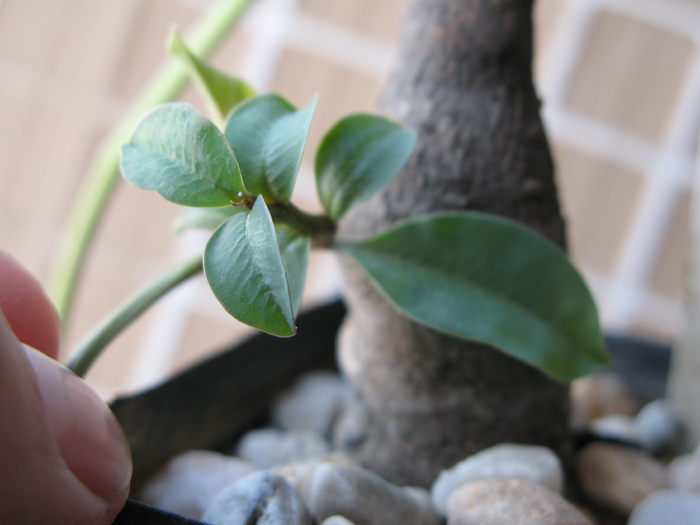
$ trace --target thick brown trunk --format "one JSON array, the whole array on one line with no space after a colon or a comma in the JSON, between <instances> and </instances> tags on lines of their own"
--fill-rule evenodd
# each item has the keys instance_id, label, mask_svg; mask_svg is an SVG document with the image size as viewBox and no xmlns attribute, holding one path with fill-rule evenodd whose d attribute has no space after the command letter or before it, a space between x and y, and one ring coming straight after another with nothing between
<instances>
[{"instance_id":1,"label":"thick brown trunk","mask_svg":"<svg viewBox=\"0 0 700 525\"><path fill-rule=\"evenodd\" d=\"M406 168L383 190L341 221L341 235L361 238L402 218L439 210L468 209L501 214L525 223L563 247L565 240L548 145L539 114L539 104L532 82L532 0L410 0L404 22L398 67L386 88L381 106L385 113L418 131L417 147ZM440 470L489 445L502 442L541 443L565 454L568 444L568 385L555 381L531 367L489 347L448 337L406 319L385 301L352 264L345 261L346 298L351 311L340 337L340 363L357 393L350 409L338 426L336 440L368 466L394 482L428 486Z\"/></svg>"}]
</instances>

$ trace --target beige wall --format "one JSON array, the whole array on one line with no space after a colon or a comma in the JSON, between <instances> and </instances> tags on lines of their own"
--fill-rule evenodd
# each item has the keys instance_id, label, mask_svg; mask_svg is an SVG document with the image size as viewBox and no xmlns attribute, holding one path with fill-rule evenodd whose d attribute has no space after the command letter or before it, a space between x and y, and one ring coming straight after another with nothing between
<instances>
[{"instance_id":1,"label":"beige wall","mask_svg":"<svg viewBox=\"0 0 700 525\"><path fill-rule=\"evenodd\" d=\"M551 133L574 259L584 271L599 300L607 326L670 341L679 330L685 253L687 249L688 179L679 163L692 165L694 150L685 143L699 120L684 94L697 69L700 35L700 1L685 0L616 1L617 8L581 8L587 1L541 0L538 6L538 80ZM164 39L175 22L186 32L207 2L188 0L0 0L0 243L43 278L47 276L66 216L96 145L122 113L164 55ZM250 75L259 88L278 91L300 105L317 92L321 96L311 135L310 150L333 121L348 112L372 109L395 46L402 0L259 0L257 7L215 55L214 62L225 70ZM165 268L197 239L178 240L169 233L179 210L152 194L121 185L100 229L100 237L89 259L65 349L125 296ZM198 283L173 298L170 306L157 310L126 333L91 374L91 381L107 393L149 379L135 378L132 358L153 346L170 346L178 368L225 344L244 329L224 314ZM332 281L338 279L332 264L324 255L315 260L311 275ZM285 33L273 33L280 41L270 50L265 32L286 8ZM316 207L313 194L299 194L305 207ZM620 276L630 267L637 269L632 284ZM308 169L300 179L301 191L310 185ZM660 213L655 229L648 226L651 212ZM189 89L182 97L199 105L199 100ZM167 342L168 335L182 336L181 343ZM322 296L322 284L311 286ZM624 297L633 297L631 310Z\"/></svg>"}]
</instances>

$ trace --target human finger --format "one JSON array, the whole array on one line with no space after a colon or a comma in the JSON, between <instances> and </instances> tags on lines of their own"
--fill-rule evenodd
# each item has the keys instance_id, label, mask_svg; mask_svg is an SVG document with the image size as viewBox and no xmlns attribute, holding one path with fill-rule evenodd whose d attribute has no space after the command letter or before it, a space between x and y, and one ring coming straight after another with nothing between
<instances>
[{"instance_id":1,"label":"human finger","mask_svg":"<svg viewBox=\"0 0 700 525\"><path fill-rule=\"evenodd\" d=\"M58 359L60 343L60 320L55 308L45 294L39 281L12 257L0 249L0 309L4 314L17 338L22 342L44 353L54 359Z\"/></svg>"}]
</instances>

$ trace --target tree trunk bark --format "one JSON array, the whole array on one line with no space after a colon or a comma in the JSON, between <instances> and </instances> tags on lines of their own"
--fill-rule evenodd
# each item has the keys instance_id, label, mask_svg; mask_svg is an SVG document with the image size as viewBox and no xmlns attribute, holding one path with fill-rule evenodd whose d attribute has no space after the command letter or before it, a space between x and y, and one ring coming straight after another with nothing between
<instances>
[{"instance_id":1,"label":"tree trunk bark","mask_svg":"<svg viewBox=\"0 0 700 525\"><path fill-rule=\"evenodd\" d=\"M548 144L539 115L540 106L532 82L532 0L409 0L404 20L398 67L387 86L380 107L387 115L418 131L417 147L406 168L380 193L352 211L341 221L340 234L350 238L364 237L409 216L442 210L478 210L506 216L530 226L564 248L564 225L560 212ZM566 456L569 444L568 421L569 405L568 384L557 382L532 367L490 347L449 337L406 319L380 296L357 267L345 260L344 267L349 315L340 334L339 364L356 390L352 404L336 428L336 442L372 469L395 483L429 486L441 470L490 445L505 442L543 444Z\"/></svg>"}]
</instances>

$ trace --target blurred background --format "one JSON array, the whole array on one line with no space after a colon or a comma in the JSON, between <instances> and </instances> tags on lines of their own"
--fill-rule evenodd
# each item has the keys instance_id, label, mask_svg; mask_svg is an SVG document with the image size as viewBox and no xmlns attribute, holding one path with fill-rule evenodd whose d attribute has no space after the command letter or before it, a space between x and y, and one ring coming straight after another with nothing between
<instances>
[{"instance_id":1,"label":"blurred background","mask_svg":"<svg viewBox=\"0 0 700 525\"><path fill-rule=\"evenodd\" d=\"M700 0L537 0L536 81L552 142L573 260L583 272L596 297L605 329L671 344L683 327L683 294L689 244L690 190L694 172L700 178L697 143L700 114ZM68 213L95 149L166 56L165 43L173 24L184 34L213 2L201 0L0 0L0 245L46 281ZM215 66L248 79L259 91L276 91L300 106L318 92L320 99L307 150L314 151L319 139L335 120L350 112L372 110L392 63L404 0L257 0L212 58ZM180 210L155 194L120 184L108 209L85 267L66 340L64 358L88 329L127 296L203 243L197 231L175 237L172 226ZM146 386L250 333L224 312L201 279L183 286L120 337L90 373L88 380L106 397ZM313 255L305 304L310 306L337 296L341 280L331 254ZM302 208L318 211L308 156L295 195ZM205 108L194 90L187 87L180 98Z\"/></svg>"}]
</instances>

